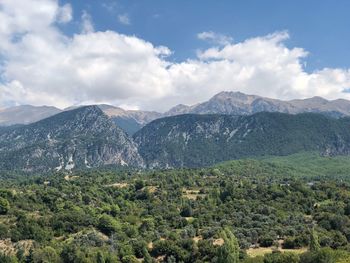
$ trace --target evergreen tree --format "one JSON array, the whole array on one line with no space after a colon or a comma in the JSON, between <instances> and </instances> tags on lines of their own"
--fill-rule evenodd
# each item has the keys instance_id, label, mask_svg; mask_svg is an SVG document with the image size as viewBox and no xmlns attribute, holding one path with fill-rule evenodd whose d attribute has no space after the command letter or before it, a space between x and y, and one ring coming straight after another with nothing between
<instances>
[{"instance_id":1,"label":"evergreen tree","mask_svg":"<svg viewBox=\"0 0 350 263\"><path fill-rule=\"evenodd\" d=\"M4 215L7 214L8 211L10 207L10 205L7 199L0 197L0 215Z\"/></svg>"},{"instance_id":2,"label":"evergreen tree","mask_svg":"<svg viewBox=\"0 0 350 263\"><path fill-rule=\"evenodd\" d=\"M103 255L102 252L99 251L97 254L97 263L105 263L105 260Z\"/></svg>"},{"instance_id":3,"label":"evergreen tree","mask_svg":"<svg viewBox=\"0 0 350 263\"><path fill-rule=\"evenodd\" d=\"M221 232L221 236L224 240L224 244L219 248L218 257L218 263L238 263L239 261L239 245L237 239L232 232L228 227L225 227L223 231Z\"/></svg>"},{"instance_id":4,"label":"evergreen tree","mask_svg":"<svg viewBox=\"0 0 350 263\"><path fill-rule=\"evenodd\" d=\"M149 253L146 247L143 247L143 251L142 251L144 259L144 262L147 263L151 263L153 262L152 258Z\"/></svg>"},{"instance_id":5,"label":"evergreen tree","mask_svg":"<svg viewBox=\"0 0 350 263\"><path fill-rule=\"evenodd\" d=\"M32 246L29 251L29 253L27 257L25 262L28 263L33 263L34 262L33 255L34 252Z\"/></svg>"},{"instance_id":6,"label":"evergreen tree","mask_svg":"<svg viewBox=\"0 0 350 263\"><path fill-rule=\"evenodd\" d=\"M320 247L319 240L318 236L316 232L313 227L313 229L310 232L310 251L314 252L315 250L315 252L320 250Z\"/></svg>"}]
</instances>

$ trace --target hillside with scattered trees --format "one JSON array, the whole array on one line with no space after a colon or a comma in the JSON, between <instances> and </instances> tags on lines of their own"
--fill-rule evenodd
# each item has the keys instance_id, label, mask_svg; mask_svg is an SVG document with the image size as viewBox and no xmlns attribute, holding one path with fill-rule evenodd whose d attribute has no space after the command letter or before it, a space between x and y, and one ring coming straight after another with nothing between
<instances>
[{"instance_id":1,"label":"hillside with scattered trees","mask_svg":"<svg viewBox=\"0 0 350 263\"><path fill-rule=\"evenodd\" d=\"M345 157L330 158L320 157L312 152L285 157L276 157L257 160L238 160L220 164L210 168L148 171L126 170L91 170L65 174L61 173L28 176L6 173L1 173L0 206L0 240L1 262L198 262L255 262L259 263L300 262L304 263L333 262L350 262L350 180L348 176L350 160Z\"/></svg>"}]
</instances>

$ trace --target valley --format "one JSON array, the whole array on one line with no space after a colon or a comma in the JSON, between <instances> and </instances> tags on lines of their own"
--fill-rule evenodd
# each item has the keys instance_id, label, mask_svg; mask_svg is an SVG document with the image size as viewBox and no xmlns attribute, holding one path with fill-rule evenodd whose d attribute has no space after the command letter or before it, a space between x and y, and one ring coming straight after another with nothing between
<instances>
[{"instance_id":1,"label":"valley","mask_svg":"<svg viewBox=\"0 0 350 263\"><path fill-rule=\"evenodd\" d=\"M350 258L350 253L346 251L349 244L350 183L349 179L350 157L320 157L317 153L305 152L283 157L265 157L260 160L244 159L222 163L208 168L148 171L104 169L75 172L68 177L63 173L58 172L28 177L10 172L2 174L0 192L0 236L5 241L2 245L8 251L8 258L15 257L24 260L31 258L36 262L49 259L51 263L62 262L113 262L220 262L221 252L232 239L227 238L223 232L224 227L230 225L239 245L239 262L271 262L267 260L286 260L282 262L322 262L317 260L325 256L333 258L337 262L347 262ZM316 250L312 244L315 240L319 246Z\"/></svg>"}]
</instances>

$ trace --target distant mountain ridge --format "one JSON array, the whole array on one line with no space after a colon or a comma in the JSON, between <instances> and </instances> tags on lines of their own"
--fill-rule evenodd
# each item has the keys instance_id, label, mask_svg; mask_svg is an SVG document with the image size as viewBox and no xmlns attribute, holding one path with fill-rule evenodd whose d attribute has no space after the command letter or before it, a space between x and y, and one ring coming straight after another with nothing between
<instances>
[{"instance_id":1,"label":"distant mountain ridge","mask_svg":"<svg viewBox=\"0 0 350 263\"><path fill-rule=\"evenodd\" d=\"M350 101L342 99L334 100L327 100L320 97L316 97L304 99L286 101L275 99L267 98L255 95L249 95L239 92L220 92L209 100L208 101L191 106L181 105L176 106L164 114L168 116L191 113L198 114L223 114L244 115L248 115L263 111L270 112L278 112L294 114L308 112L323 113L335 117L350 116Z\"/></svg>"},{"instance_id":2,"label":"distant mountain ridge","mask_svg":"<svg viewBox=\"0 0 350 263\"><path fill-rule=\"evenodd\" d=\"M55 115L62 112L67 111L73 110L85 106L72 106L62 110L54 107L46 106L40 106L23 105L2 109L0 109L0 127L3 126L19 125L35 123L36 122ZM125 110L121 108L110 105L104 104L99 104L98 107L108 116L121 128L126 132L131 135L141 128L146 124L155 119L162 117L161 113L149 111Z\"/></svg>"},{"instance_id":3,"label":"distant mountain ridge","mask_svg":"<svg viewBox=\"0 0 350 263\"><path fill-rule=\"evenodd\" d=\"M55 107L47 106L36 106L26 105L17 106L3 109L0 109L0 126L8 126L18 124L27 124L35 122L47 118L63 111Z\"/></svg>"},{"instance_id":4,"label":"distant mountain ridge","mask_svg":"<svg viewBox=\"0 0 350 263\"><path fill-rule=\"evenodd\" d=\"M286 101L275 99L267 98L255 95L249 95L239 92L226 92L224 91L217 94L207 101L190 106L180 104L163 113L152 111L130 110L125 110L119 107L104 104L98 105L104 113L110 117L116 124L130 135L132 135L148 123L159 118L184 114L218 114L241 115L249 115L260 112L278 112L294 114L308 112L322 113L329 116L336 117L350 116L350 101L342 99L332 100L327 100L320 97L315 97L307 99L302 99ZM75 106L62 110L54 107L42 106L37 107L28 105L24 105L0 110L0 126L7 126L17 124L29 124L54 115L63 111L74 109L81 106Z\"/></svg>"}]
</instances>

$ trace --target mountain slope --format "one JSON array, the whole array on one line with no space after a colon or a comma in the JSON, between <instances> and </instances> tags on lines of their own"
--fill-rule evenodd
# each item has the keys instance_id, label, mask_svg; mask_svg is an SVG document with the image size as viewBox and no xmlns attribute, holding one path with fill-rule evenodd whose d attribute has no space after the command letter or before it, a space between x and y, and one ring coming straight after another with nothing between
<instances>
[{"instance_id":1,"label":"mountain slope","mask_svg":"<svg viewBox=\"0 0 350 263\"><path fill-rule=\"evenodd\" d=\"M157 112L151 111L125 110L121 108L108 105L99 105L103 112L111 118L115 122L117 126L121 128L130 135L132 135L139 130L145 125L150 122L158 118L162 117L162 114Z\"/></svg>"},{"instance_id":2,"label":"mountain slope","mask_svg":"<svg viewBox=\"0 0 350 263\"><path fill-rule=\"evenodd\" d=\"M139 152L150 167L194 167L205 166L227 160L248 157L271 155L286 155L303 151L317 151L327 155L350 154L350 118L336 119L317 114L309 113L294 115L279 113L269 113L265 112L246 116L222 115L182 115L155 120L147 125L134 135L134 139L139 148Z\"/></svg>"},{"instance_id":3,"label":"mountain slope","mask_svg":"<svg viewBox=\"0 0 350 263\"><path fill-rule=\"evenodd\" d=\"M0 129L0 169L4 169L8 170L19 169L29 171L64 170L70 170L74 168L78 168L95 167L103 165L120 165L143 166L143 162L137 151L136 147L132 140L103 113L99 107L95 106L88 106L68 111L63 112L51 117L32 124L19 127L11 127Z\"/></svg>"}]
</instances>

